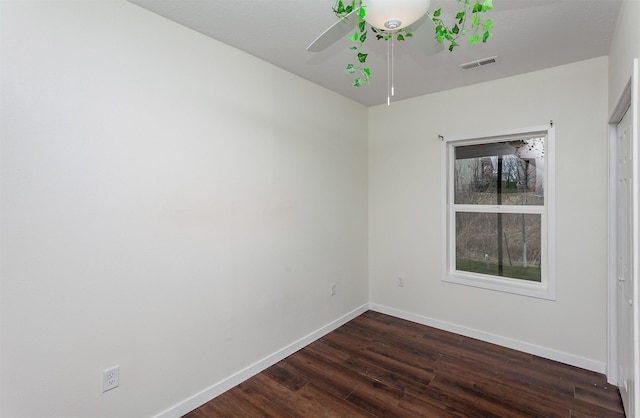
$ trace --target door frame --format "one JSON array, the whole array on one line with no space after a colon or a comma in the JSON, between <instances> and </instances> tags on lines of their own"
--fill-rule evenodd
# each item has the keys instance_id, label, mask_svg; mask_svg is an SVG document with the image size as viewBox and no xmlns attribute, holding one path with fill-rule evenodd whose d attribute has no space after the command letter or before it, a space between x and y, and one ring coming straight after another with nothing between
<instances>
[{"instance_id":1,"label":"door frame","mask_svg":"<svg viewBox=\"0 0 640 418\"><path fill-rule=\"evenodd\" d=\"M640 116L639 107L638 59L634 59L631 75L609 119L608 141L609 145L608 202L608 338L607 379L609 383L618 385L617 360L617 260L616 247L617 243L616 230L616 215L617 211L616 192L616 183L617 167L616 154L617 126L627 110L631 112L632 122L631 132L632 152L635 162L633 166L632 213L632 274L635 286L633 295L634 317L634 377L635 383L633 396L635 400L634 404L640 407L640 361L639 322L640 322L638 288L640 288L638 250L640 249L639 242L639 204L640 192L638 162L639 153L638 124Z\"/></svg>"}]
</instances>

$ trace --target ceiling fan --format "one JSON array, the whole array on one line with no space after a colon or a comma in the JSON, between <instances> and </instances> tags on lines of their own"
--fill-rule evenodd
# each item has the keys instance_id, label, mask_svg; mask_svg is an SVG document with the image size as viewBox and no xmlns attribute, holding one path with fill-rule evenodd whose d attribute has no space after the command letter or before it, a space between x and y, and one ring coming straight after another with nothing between
<instances>
[{"instance_id":1,"label":"ceiling fan","mask_svg":"<svg viewBox=\"0 0 640 418\"><path fill-rule=\"evenodd\" d=\"M492 0L457 0L461 8L457 13L451 27L441 19L441 9L436 10L431 16L428 12L431 0L336 0L336 5L333 10L339 20L322 33L307 47L307 51L314 52L322 51L343 37L348 36L354 44L349 48L356 52L357 63L347 65L346 72L356 75L353 84L356 88L370 81L370 70L365 64L368 54L360 50L367 37L367 25L369 25L376 38L387 41L388 72L387 79L388 93L387 104L390 104L390 98L394 95L393 80L393 48L394 38L399 41L404 41L406 37L411 37L418 48L428 56L443 50L443 42L449 42L449 52L459 45L456 40L463 35L468 36L471 46L481 41L486 42L493 27L492 19L481 20L480 14L492 9ZM465 28L470 21L471 29Z\"/></svg>"},{"instance_id":2,"label":"ceiling fan","mask_svg":"<svg viewBox=\"0 0 640 418\"><path fill-rule=\"evenodd\" d=\"M436 41L434 34L434 24L427 12L430 5L430 0L362 0L361 6L355 8L328 28L313 41L306 49L310 52L319 52L329 47L339 40L351 34L357 28L358 22L357 18L361 7L367 8L364 19L370 26L380 31L391 32L404 29L413 34L412 42L416 43L419 49L426 54L431 55L444 49L443 44Z\"/></svg>"}]
</instances>

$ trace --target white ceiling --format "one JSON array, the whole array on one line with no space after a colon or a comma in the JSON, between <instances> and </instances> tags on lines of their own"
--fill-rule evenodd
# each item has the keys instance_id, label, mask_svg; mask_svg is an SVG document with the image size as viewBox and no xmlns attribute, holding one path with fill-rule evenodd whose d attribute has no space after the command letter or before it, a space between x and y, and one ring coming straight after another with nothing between
<instances>
[{"instance_id":1,"label":"white ceiling","mask_svg":"<svg viewBox=\"0 0 640 418\"><path fill-rule=\"evenodd\" d=\"M395 44L395 100L399 100L587 59L607 55L620 5L622 0L493 0L494 9L485 16L492 18L495 26L487 43L475 46L464 45L451 52L445 50L429 56L420 51L414 39ZM359 88L352 87L353 76L344 72L345 65L353 61L350 41L345 38L319 53L306 52L306 47L320 34L337 20L331 10L336 0L128 0L151 11L271 63L288 71L368 106L387 103L387 48L385 43L370 36L365 45L372 76L370 84ZM446 22L458 8L456 0L432 0L430 11L442 7ZM459 70L458 64L498 55L497 63L466 71Z\"/></svg>"}]
</instances>

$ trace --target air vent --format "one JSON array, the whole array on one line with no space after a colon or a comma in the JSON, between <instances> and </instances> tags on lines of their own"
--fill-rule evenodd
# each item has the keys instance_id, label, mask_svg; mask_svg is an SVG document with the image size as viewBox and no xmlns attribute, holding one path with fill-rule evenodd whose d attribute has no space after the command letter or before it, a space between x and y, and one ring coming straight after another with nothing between
<instances>
[{"instance_id":1,"label":"air vent","mask_svg":"<svg viewBox=\"0 0 640 418\"><path fill-rule=\"evenodd\" d=\"M464 71L468 70L495 63L497 62L497 56L493 56L493 57L486 58L466 63L458 65Z\"/></svg>"}]
</instances>

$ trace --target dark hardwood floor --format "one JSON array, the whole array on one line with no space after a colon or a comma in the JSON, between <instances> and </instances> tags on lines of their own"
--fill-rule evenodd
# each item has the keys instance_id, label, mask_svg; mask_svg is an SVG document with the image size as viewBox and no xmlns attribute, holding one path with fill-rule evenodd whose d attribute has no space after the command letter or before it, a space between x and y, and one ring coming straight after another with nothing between
<instances>
[{"instance_id":1,"label":"dark hardwood floor","mask_svg":"<svg viewBox=\"0 0 640 418\"><path fill-rule=\"evenodd\" d=\"M444 331L369 311L287 358L186 415L190 418L219 417L383 417L388 416L415 417L625 417L617 387L608 384L603 375Z\"/></svg>"}]
</instances>

